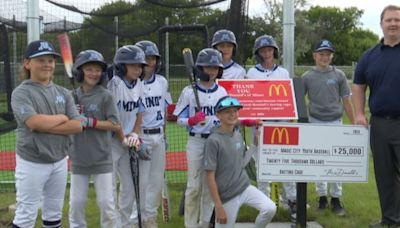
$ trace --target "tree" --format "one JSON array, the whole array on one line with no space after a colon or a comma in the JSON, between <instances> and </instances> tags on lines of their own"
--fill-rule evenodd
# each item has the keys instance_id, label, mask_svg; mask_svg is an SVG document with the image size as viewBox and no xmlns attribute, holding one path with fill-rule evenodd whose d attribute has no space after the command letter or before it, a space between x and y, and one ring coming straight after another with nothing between
<instances>
[{"instance_id":1,"label":"tree","mask_svg":"<svg viewBox=\"0 0 400 228\"><path fill-rule=\"evenodd\" d=\"M309 29L308 33L302 33L304 37L303 38L309 42L309 49L300 54L296 59L298 64L314 64L312 53L315 42L316 43L321 39L328 39L334 44L336 51L334 59L334 63L337 65L349 65L358 59L363 51L364 51L378 41L378 36L369 31L364 30L360 28L361 24L360 19L364 11L353 7L341 9L336 7L324 7L316 6L302 12L304 19L304 25L308 27Z\"/></svg>"}]
</instances>

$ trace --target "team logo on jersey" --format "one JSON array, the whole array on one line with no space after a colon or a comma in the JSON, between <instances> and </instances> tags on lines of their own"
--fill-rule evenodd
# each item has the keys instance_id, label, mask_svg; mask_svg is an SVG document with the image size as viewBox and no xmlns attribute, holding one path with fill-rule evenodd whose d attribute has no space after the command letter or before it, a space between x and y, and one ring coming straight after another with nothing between
<instances>
[{"instance_id":1,"label":"team logo on jersey","mask_svg":"<svg viewBox=\"0 0 400 228\"><path fill-rule=\"evenodd\" d=\"M162 97L160 96L155 96L151 97L146 97L145 100L145 104L147 108L160 106L161 102L160 102Z\"/></svg>"},{"instance_id":2,"label":"team logo on jersey","mask_svg":"<svg viewBox=\"0 0 400 228\"><path fill-rule=\"evenodd\" d=\"M328 79L327 81L327 85L335 85L336 84L336 80L334 79Z\"/></svg>"},{"instance_id":3,"label":"team logo on jersey","mask_svg":"<svg viewBox=\"0 0 400 228\"><path fill-rule=\"evenodd\" d=\"M55 103L58 104L65 104L65 100L64 96L60 95L56 96L56 98Z\"/></svg>"},{"instance_id":4,"label":"team logo on jersey","mask_svg":"<svg viewBox=\"0 0 400 228\"><path fill-rule=\"evenodd\" d=\"M215 112L215 107L211 106L202 106L201 108L203 113L204 112L206 116L213 116Z\"/></svg>"},{"instance_id":5,"label":"team logo on jersey","mask_svg":"<svg viewBox=\"0 0 400 228\"><path fill-rule=\"evenodd\" d=\"M49 51L53 51L53 50L48 42L40 42L40 44L38 48L38 51L48 50Z\"/></svg>"},{"instance_id":6,"label":"team logo on jersey","mask_svg":"<svg viewBox=\"0 0 400 228\"><path fill-rule=\"evenodd\" d=\"M123 110L127 112L132 112L134 109L139 107L139 101L133 102L135 101L120 101L122 100L118 101L117 106L119 110Z\"/></svg>"},{"instance_id":7,"label":"team logo on jersey","mask_svg":"<svg viewBox=\"0 0 400 228\"><path fill-rule=\"evenodd\" d=\"M236 144L236 150L239 150L241 148L241 144L242 143L238 142Z\"/></svg>"},{"instance_id":8,"label":"team logo on jersey","mask_svg":"<svg viewBox=\"0 0 400 228\"><path fill-rule=\"evenodd\" d=\"M20 109L20 114L25 114L26 113L26 109L25 106L21 106Z\"/></svg>"},{"instance_id":9,"label":"team logo on jersey","mask_svg":"<svg viewBox=\"0 0 400 228\"><path fill-rule=\"evenodd\" d=\"M88 112L98 112L99 110L98 105L96 104L89 104L88 108L87 109Z\"/></svg>"}]
</instances>

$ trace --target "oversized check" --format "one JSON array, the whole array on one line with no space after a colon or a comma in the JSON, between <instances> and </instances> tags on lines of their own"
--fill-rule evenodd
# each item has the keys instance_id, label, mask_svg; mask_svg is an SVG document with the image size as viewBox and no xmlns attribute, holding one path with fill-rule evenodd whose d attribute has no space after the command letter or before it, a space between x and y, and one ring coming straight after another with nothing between
<instances>
[{"instance_id":1,"label":"oversized check","mask_svg":"<svg viewBox=\"0 0 400 228\"><path fill-rule=\"evenodd\" d=\"M346 125L297 124L295 124L276 122L278 123L265 123L261 129L258 168L257 176L259 180L268 181L284 181L307 182L325 181L332 182L368 182L368 157L369 133L368 129L362 126Z\"/></svg>"}]
</instances>

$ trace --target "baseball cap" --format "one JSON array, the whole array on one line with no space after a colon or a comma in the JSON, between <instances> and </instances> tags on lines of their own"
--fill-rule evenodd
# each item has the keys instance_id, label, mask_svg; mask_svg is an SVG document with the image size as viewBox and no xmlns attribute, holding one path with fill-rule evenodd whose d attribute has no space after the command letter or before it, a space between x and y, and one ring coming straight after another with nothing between
<instances>
[{"instance_id":1,"label":"baseball cap","mask_svg":"<svg viewBox=\"0 0 400 228\"><path fill-rule=\"evenodd\" d=\"M218 112L227 108L234 107L241 109L243 107L237 99L233 97L227 96L223 96L225 97L220 98L217 103L215 107L215 111Z\"/></svg>"},{"instance_id":2,"label":"baseball cap","mask_svg":"<svg viewBox=\"0 0 400 228\"><path fill-rule=\"evenodd\" d=\"M324 40L321 40L315 45L314 52L318 52L320 51L327 50L333 52L335 52L334 46L333 46L332 42L328 41L330 40L322 39Z\"/></svg>"},{"instance_id":3,"label":"baseball cap","mask_svg":"<svg viewBox=\"0 0 400 228\"><path fill-rule=\"evenodd\" d=\"M50 42L43 40L37 40L29 43L26 49L25 56L26 60L27 59L33 58L45 55L52 55L55 57L60 57L60 54L56 52L54 47Z\"/></svg>"}]
</instances>

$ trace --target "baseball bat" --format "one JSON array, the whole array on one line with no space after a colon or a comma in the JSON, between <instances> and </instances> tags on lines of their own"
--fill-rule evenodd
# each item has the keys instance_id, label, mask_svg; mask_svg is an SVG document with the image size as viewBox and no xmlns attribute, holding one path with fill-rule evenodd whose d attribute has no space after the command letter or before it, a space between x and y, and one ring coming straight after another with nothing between
<instances>
[{"instance_id":1,"label":"baseball bat","mask_svg":"<svg viewBox=\"0 0 400 228\"><path fill-rule=\"evenodd\" d=\"M279 186L277 182L272 182L271 185L271 200L277 205L275 206L279 208L280 204L279 193Z\"/></svg>"},{"instance_id":2,"label":"baseball bat","mask_svg":"<svg viewBox=\"0 0 400 228\"><path fill-rule=\"evenodd\" d=\"M182 52L186 69L187 74L189 78L190 83L194 93L196 104L196 112L202 111L201 110L201 108L198 93L196 85L196 81L194 71L194 63L191 49L189 48L184 48Z\"/></svg>"},{"instance_id":3,"label":"baseball bat","mask_svg":"<svg viewBox=\"0 0 400 228\"><path fill-rule=\"evenodd\" d=\"M162 207L163 221L164 223L168 223L170 218L170 213L169 200L169 196L167 184L167 180L165 176L164 177L164 181L162 191Z\"/></svg>"},{"instance_id":4,"label":"baseball bat","mask_svg":"<svg viewBox=\"0 0 400 228\"><path fill-rule=\"evenodd\" d=\"M69 38L67 33L62 33L57 36L58 40L60 46L61 56L63 60L65 71L67 75L70 80L72 86L74 99L76 104L78 103L77 93L76 93L74 77L73 77L72 73L73 59L71 47Z\"/></svg>"}]
</instances>

